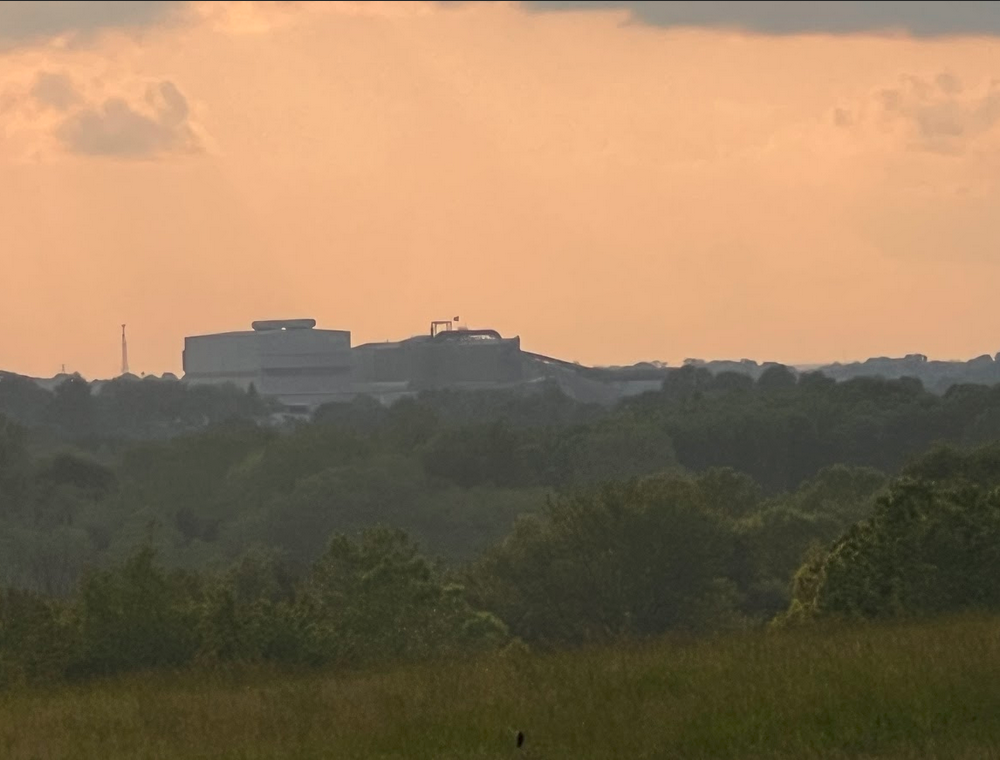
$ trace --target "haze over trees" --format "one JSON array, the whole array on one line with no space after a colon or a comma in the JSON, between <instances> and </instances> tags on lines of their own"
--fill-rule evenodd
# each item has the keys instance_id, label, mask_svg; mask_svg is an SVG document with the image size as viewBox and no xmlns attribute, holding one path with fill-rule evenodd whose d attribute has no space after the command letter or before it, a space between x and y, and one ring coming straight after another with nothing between
<instances>
[{"instance_id":1,"label":"haze over trees","mask_svg":"<svg viewBox=\"0 0 1000 760\"><path fill-rule=\"evenodd\" d=\"M268 404L252 393L163 382L109 384L98 395L76 378L48 392L5 377L0 383L0 577L0 679L76 678L153 667L229 661L344 666L453 656L522 644L543 649L689 633L804 624L825 619L884 618L996 609L1000 510L994 490L1000 485L1000 387L957 386L938 396L913 379L864 378L837 383L821 375L771 367L756 379L689 366L670 374L660 390L605 407L575 403L550 386L533 393L429 393L385 407L366 399L320 408L309 422L274 427Z\"/></svg>"}]
</instances>

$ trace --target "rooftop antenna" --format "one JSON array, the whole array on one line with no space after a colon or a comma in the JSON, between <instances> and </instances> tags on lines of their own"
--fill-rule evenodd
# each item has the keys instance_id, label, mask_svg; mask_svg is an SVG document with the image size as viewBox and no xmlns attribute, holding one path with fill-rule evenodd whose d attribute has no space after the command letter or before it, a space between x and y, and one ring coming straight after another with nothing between
<instances>
[{"instance_id":1,"label":"rooftop antenna","mask_svg":"<svg viewBox=\"0 0 1000 760\"><path fill-rule=\"evenodd\" d=\"M129 374L128 356L126 335L125 331L126 325L122 323L121 352L122 352L121 359L121 375Z\"/></svg>"},{"instance_id":2,"label":"rooftop antenna","mask_svg":"<svg viewBox=\"0 0 1000 760\"><path fill-rule=\"evenodd\" d=\"M436 320L431 322L431 336L433 337L443 331L449 331L453 328L453 323L457 321L457 317L453 320Z\"/></svg>"}]
</instances>

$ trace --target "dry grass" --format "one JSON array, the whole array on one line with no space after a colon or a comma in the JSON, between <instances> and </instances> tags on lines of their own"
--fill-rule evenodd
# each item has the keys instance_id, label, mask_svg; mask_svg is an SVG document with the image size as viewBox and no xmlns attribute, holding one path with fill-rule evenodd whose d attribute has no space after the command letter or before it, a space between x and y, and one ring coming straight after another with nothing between
<instances>
[{"instance_id":1,"label":"dry grass","mask_svg":"<svg viewBox=\"0 0 1000 760\"><path fill-rule=\"evenodd\" d=\"M0 695L0 756L9 760L95 758L296 758L581 758L795 758L1000 758L1000 620L979 618L933 623L738 636L696 643L660 642L644 646L538 656L507 656L346 676L265 672L152 674L81 686ZM515 730L526 732L525 747L515 749Z\"/></svg>"}]
</instances>

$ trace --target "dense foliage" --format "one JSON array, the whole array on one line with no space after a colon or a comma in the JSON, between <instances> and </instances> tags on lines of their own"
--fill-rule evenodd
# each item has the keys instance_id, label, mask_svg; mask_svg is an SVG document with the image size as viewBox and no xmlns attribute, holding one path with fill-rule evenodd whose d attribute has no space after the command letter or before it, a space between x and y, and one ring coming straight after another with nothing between
<instances>
[{"instance_id":1,"label":"dense foliage","mask_svg":"<svg viewBox=\"0 0 1000 760\"><path fill-rule=\"evenodd\" d=\"M471 609L461 587L447 582L438 568L421 556L403 533L387 529L372 529L356 542L341 536L332 540L323 555L296 580L271 555L250 553L221 576L212 577L157 567L152 549L146 545L119 567L87 573L73 598L59 600L13 589L0 594L0 684L39 680L101 676L141 669L234 661L354 667L375 661L390 663L473 652L502 645L508 637L504 624L489 613Z\"/></svg>"},{"instance_id":2,"label":"dense foliage","mask_svg":"<svg viewBox=\"0 0 1000 760\"><path fill-rule=\"evenodd\" d=\"M938 449L906 469L908 473L877 500L873 515L853 526L826 551L815 553L796 575L793 604L782 622L829 616L879 618L1000 609L1000 446L992 445L963 454L950 449Z\"/></svg>"},{"instance_id":3,"label":"dense foliage","mask_svg":"<svg viewBox=\"0 0 1000 760\"><path fill-rule=\"evenodd\" d=\"M998 607L1000 455L989 443L1000 433L1000 387L956 386L938 397L911 380L858 379L840 383L771 366L756 379L689 366L670 374L662 389L608 408L576 403L549 385L528 393L428 393L384 407L368 399L320 408L309 422L278 424L258 396L231 388L199 390L172 381L115 381L95 390L73 378L49 393L4 376L0 385L0 477L0 667L8 678L71 677L194 662L241 660L312 664L417 659L502 645L510 637L542 648L641 637L672 631L704 631L840 617L890 617Z\"/></svg>"},{"instance_id":4,"label":"dense foliage","mask_svg":"<svg viewBox=\"0 0 1000 760\"><path fill-rule=\"evenodd\" d=\"M263 399L253 391L245 392L231 385L189 386L175 379L125 377L99 383L89 383L78 375L66 376L49 391L30 378L0 371L0 414L33 429L41 439L72 441L90 448L106 447L122 439L161 439L188 432L229 419L260 419L276 409L275 405Z\"/></svg>"}]
</instances>

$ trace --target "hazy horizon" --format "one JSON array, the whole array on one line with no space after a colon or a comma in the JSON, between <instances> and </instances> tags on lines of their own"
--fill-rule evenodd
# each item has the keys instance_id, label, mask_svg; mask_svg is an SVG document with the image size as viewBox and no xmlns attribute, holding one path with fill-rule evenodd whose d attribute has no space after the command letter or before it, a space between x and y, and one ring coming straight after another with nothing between
<instances>
[{"instance_id":1,"label":"hazy horizon","mask_svg":"<svg viewBox=\"0 0 1000 760\"><path fill-rule=\"evenodd\" d=\"M708 363L717 362L751 360L759 364L778 363L804 372L836 364L860 363L877 358L902 359L907 355L924 353L919 351L908 351L892 355L884 354L858 357L836 358L825 361L801 362L751 356L691 356L675 361L669 361L655 357L638 359L624 362L595 362L588 365L597 367L626 366L643 363L661 362L675 368L682 366L689 359ZM89 381L109 380L120 375L120 326L115 336L115 358L119 364L117 368L102 375L91 375L69 365L44 374L34 374L20 371L14 367L0 366L0 372L11 372L40 379L45 379L64 374L79 374ZM129 373L135 376L148 375L158 377L169 373L181 378L185 375L178 360L178 369L147 370L133 362L133 346L129 341ZM989 351L963 357L926 355L928 361L967 362L984 355L995 356L998 352ZM524 335L520 335L522 350L549 356L566 361L587 364L573 357L550 353L526 343ZM394 336L381 339L385 341L399 341L421 333L416 333ZM349 328L317 324L315 329L348 330ZM244 328L223 329L218 332L228 332L250 330L248 325ZM357 346L362 344L352 334L352 345ZM468 325L471 330L482 325ZM375 340L366 342L380 342L379 338ZM515 333L503 337L514 337ZM183 349L183 339L179 342Z\"/></svg>"},{"instance_id":2,"label":"hazy horizon","mask_svg":"<svg viewBox=\"0 0 1000 760\"><path fill-rule=\"evenodd\" d=\"M248 328L253 319L307 315L326 328L351 330L354 343L404 338L425 331L430 320L458 314L471 325L520 335L525 349L591 365L725 358L812 365L922 352L932 358L971 358L1000 350L1000 317L993 305L1000 231L992 216L1000 204L1000 16L994 4L818 4L776 17L768 3L601 3L575 10L572 3L8 3L0 5L0 244L8 269L0 287L0 369L47 378L65 368L98 379L118 374L120 325L127 322L132 372L181 374L183 336Z\"/></svg>"}]
</instances>

